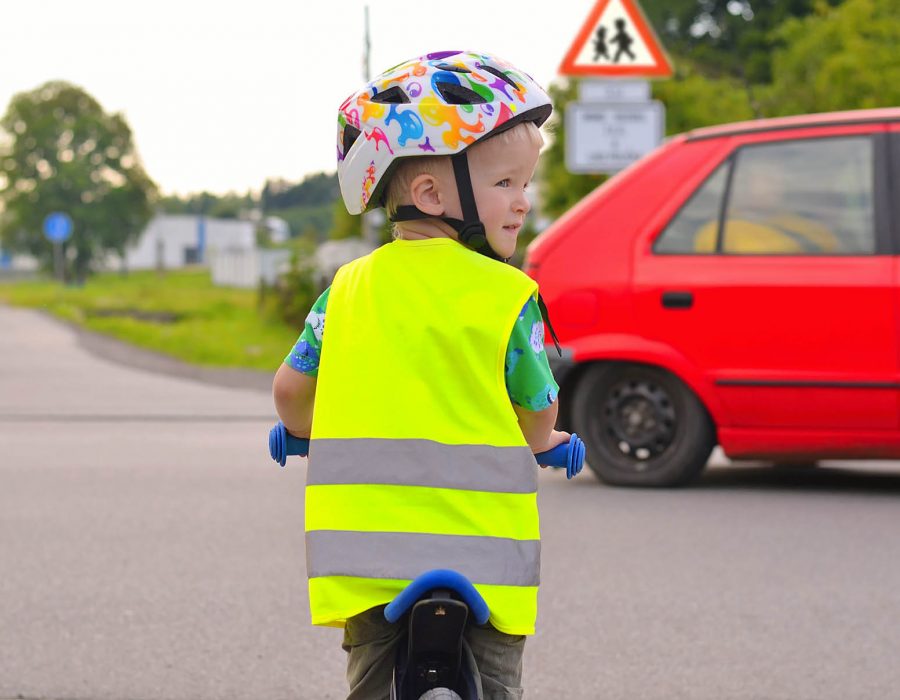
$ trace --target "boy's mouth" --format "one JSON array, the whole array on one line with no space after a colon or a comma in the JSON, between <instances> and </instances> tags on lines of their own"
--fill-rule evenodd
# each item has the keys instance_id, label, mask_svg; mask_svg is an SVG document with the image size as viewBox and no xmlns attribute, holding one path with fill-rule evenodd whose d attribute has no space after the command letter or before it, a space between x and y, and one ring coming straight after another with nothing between
<instances>
[{"instance_id":1,"label":"boy's mouth","mask_svg":"<svg viewBox=\"0 0 900 700\"><path fill-rule=\"evenodd\" d=\"M507 225L503 226L503 230L511 234L517 234L521 228L521 224L515 224L511 225Z\"/></svg>"}]
</instances>

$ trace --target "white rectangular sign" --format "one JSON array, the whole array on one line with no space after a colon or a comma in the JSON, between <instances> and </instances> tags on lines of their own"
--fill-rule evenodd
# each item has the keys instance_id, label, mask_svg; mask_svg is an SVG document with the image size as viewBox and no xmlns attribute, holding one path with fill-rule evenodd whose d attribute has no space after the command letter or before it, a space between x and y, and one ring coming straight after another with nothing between
<instances>
[{"instance_id":1,"label":"white rectangular sign","mask_svg":"<svg viewBox=\"0 0 900 700\"><path fill-rule=\"evenodd\" d=\"M566 166L572 173L612 173L624 168L653 150L660 144L664 133L664 105L657 100L644 103L594 104L590 103L571 103L566 108L566 142L565 146Z\"/></svg>"},{"instance_id":2,"label":"white rectangular sign","mask_svg":"<svg viewBox=\"0 0 900 700\"><path fill-rule=\"evenodd\" d=\"M587 78L579 81L578 89L580 102L601 103L614 102L645 102L650 100L651 93L649 80L604 80Z\"/></svg>"}]
</instances>

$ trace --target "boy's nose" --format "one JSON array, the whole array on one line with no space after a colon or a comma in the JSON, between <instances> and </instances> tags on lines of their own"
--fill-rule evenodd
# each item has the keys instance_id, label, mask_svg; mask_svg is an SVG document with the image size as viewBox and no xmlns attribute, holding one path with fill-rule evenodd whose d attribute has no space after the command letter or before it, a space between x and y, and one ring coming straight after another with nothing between
<instances>
[{"instance_id":1,"label":"boy's nose","mask_svg":"<svg viewBox=\"0 0 900 700\"><path fill-rule=\"evenodd\" d=\"M526 214L530 211L531 207L531 203L524 191L521 191L516 199L514 203L514 210L521 213Z\"/></svg>"}]
</instances>

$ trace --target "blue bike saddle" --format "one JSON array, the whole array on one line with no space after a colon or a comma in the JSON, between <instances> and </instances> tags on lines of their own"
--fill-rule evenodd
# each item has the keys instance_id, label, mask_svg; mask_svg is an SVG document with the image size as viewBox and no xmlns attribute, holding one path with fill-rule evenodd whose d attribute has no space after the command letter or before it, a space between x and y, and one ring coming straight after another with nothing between
<instances>
[{"instance_id":1,"label":"blue bike saddle","mask_svg":"<svg viewBox=\"0 0 900 700\"><path fill-rule=\"evenodd\" d=\"M422 574L410 583L384 610L384 615L387 621L392 623L398 620L419 600L428 592L437 589L450 589L459 595L469 608L477 624L481 625L486 623L489 618L489 609L487 604L469 580L464 576L456 571L444 569L435 569Z\"/></svg>"}]
</instances>

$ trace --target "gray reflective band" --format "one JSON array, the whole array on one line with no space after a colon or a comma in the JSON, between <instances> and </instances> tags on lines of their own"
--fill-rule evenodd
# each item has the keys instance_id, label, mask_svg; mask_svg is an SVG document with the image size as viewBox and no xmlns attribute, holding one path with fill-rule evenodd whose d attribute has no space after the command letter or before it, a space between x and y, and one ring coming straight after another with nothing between
<instances>
[{"instance_id":1,"label":"gray reflective band","mask_svg":"<svg viewBox=\"0 0 900 700\"><path fill-rule=\"evenodd\" d=\"M307 485L353 484L379 484L432 487L507 493L532 493L537 491L537 466L529 447L497 447L486 445L449 445L427 440L362 439L318 439L311 442Z\"/></svg>"},{"instance_id":2,"label":"gray reflective band","mask_svg":"<svg viewBox=\"0 0 900 700\"><path fill-rule=\"evenodd\" d=\"M471 536L436 535L430 534L316 530L305 533L308 577L339 576L411 580L423 573L438 568L458 571L474 583L519 586L535 586L539 584L540 560L540 541Z\"/></svg>"}]
</instances>

